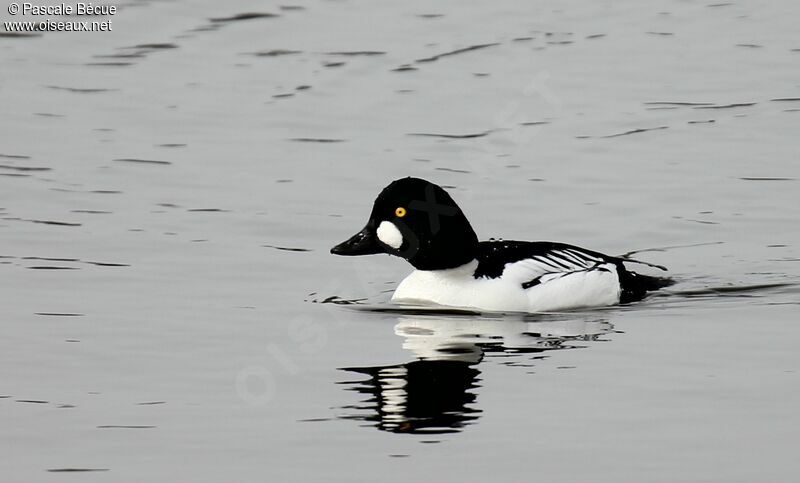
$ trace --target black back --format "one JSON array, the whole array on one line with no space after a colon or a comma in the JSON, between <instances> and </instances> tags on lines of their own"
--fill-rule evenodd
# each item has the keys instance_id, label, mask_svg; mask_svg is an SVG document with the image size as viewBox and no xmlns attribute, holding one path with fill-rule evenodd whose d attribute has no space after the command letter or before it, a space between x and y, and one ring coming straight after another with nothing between
<instances>
[{"instance_id":1,"label":"black back","mask_svg":"<svg viewBox=\"0 0 800 483\"><path fill-rule=\"evenodd\" d=\"M559 262L558 252L569 250L583 262L587 268L598 262L610 262L615 263L621 259L605 255L601 253L562 243L554 242L535 242L494 240L479 243L477 253L479 264L474 277L496 278L501 275L507 264L536 257L545 257L552 260L554 271L561 269L569 269L568 264Z\"/></svg>"},{"instance_id":2,"label":"black back","mask_svg":"<svg viewBox=\"0 0 800 483\"><path fill-rule=\"evenodd\" d=\"M619 276L621 288L620 304L641 300L647 293L674 284L673 280L669 278L644 275L628 270L624 265L625 261L636 261L608 255L567 244L555 242L493 241L479 242L476 253L476 257L479 263L474 274L475 278L496 278L501 276L507 264L518 262L527 259L534 259L552 267L552 273L566 272L577 270L605 270L598 265L610 263L615 265ZM538 277L522 284L524 289L537 285Z\"/></svg>"}]
</instances>

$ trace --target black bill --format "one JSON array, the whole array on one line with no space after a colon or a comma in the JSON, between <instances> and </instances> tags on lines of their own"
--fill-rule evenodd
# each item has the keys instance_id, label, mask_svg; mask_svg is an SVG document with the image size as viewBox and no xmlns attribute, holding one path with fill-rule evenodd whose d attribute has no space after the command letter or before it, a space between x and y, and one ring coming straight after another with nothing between
<instances>
[{"instance_id":1,"label":"black bill","mask_svg":"<svg viewBox=\"0 0 800 483\"><path fill-rule=\"evenodd\" d=\"M365 255L383 253L385 252L383 248L379 243L374 229L368 225L359 232L347 240L337 245L331 249L331 253L336 255L351 256Z\"/></svg>"}]
</instances>

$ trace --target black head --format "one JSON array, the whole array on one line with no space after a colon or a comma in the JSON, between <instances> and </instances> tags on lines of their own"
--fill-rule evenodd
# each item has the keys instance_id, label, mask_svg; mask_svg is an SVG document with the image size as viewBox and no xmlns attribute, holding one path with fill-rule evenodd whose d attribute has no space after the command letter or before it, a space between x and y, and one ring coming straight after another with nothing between
<instances>
[{"instance_id":1,"label":"black head","mask_svg":"<svg viewBox=\"0 0 800 483\"><path fill-rule=\"evenodd\" d=\"M407 177L393 181L377 197L367 225L353 237L331 249L332 254L351 256L386 253L406 259L416 268L422 270L437 270L457 267L474 259L478 242L476 234L458 206L444 189L423 179Z\"/></svg>"}]
</instances>

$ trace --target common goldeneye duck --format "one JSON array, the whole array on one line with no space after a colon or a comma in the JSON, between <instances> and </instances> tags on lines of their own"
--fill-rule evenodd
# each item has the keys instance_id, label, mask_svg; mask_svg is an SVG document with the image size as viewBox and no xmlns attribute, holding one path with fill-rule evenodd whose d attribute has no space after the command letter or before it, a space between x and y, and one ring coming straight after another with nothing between
<instances>
[{"instance_id":1,"label":"common goldeneye duck","mask_svg":"<svg viewBox=\"0 0 800 483\"><path fill-rule=\"evenodd\" d=\"M392 301L404 303L433 303L438 305L491 311L542 312L579 308L605 306L641 300L648 292L670 285L671 279L638 274L625 268L624 262L643 262L612 256L562 243L491 240L480 242L464 214L448 193L439 186L423 179L408 177L393 181L377 196L368 222L360 232L331 249L332 254L352 256L384 253L404 258L416 269L401 282L393 294Z\"/></svg>"}]
</instances>

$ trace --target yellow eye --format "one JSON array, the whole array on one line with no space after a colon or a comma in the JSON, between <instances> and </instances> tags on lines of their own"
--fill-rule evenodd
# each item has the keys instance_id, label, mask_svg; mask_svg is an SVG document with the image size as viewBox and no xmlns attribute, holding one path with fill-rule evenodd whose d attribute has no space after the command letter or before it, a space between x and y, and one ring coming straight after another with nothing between
<instances>
[{"instance_id":1,"label":"yellow eye","mask_svg":"<svg viewBox=\"0 0 800 483\"><path fill-rule=\"evenodd\" d=\"M395 213L396 216L401 218L405 216L407 212L405 208L401 207L397 207L399 208L396 208Z\"/></svg>"}]
</instances>

